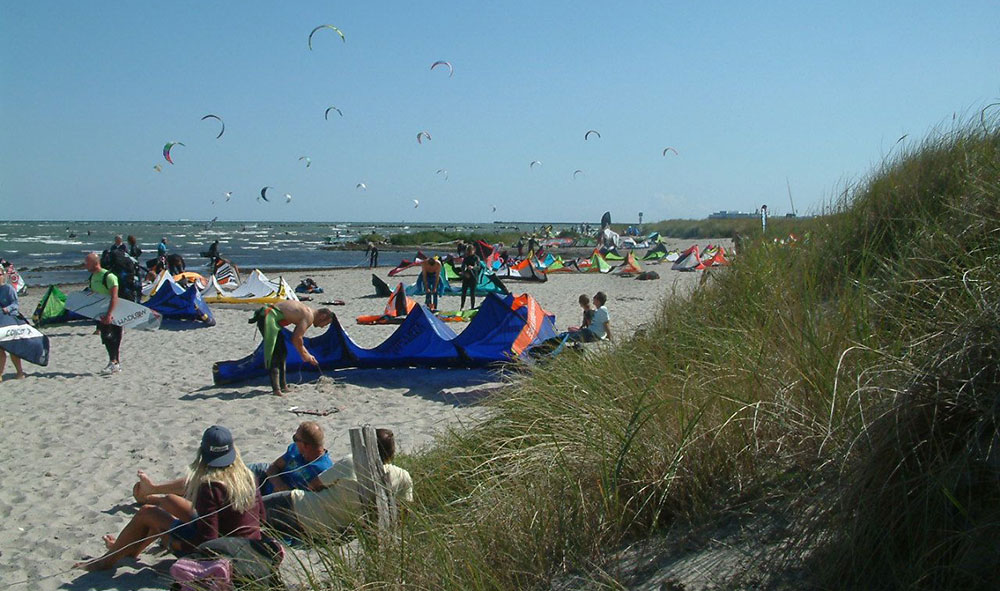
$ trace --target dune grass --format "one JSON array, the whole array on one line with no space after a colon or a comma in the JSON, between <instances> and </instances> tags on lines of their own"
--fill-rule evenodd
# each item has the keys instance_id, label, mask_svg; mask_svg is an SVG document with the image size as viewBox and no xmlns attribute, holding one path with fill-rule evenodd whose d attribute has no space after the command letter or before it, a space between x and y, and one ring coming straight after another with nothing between
<instances>
[{"instance_id":1,"label":"dune grass","mask_svg":"<svg viewBox=\"0 0 1000 591\"><path fill-rule=\"evenodd\" d=\"M399 461L414 474L416 501L401 531L401 543L331 561L317 586L473 590L544 589L569 572L600 578L607 556L627 543L735 516L744 520L776 507L789 518L779 551L758 557L766 586L779 586L788 573L796 573L796 589L996 589L1000 522L1000 304L995 286L1000 260L1000 131L978 122L935 135L885 165L843 195L830 215L815 219L790 246L759 239L749 242L731 270L719 272L691 297L666 299L654 323L612 349L580 355L568 354L517 379L509 389L489 402L492 412L482 424L450 432L429 449ZM748 585L732 572L733 589Z\"/></svg>"}]
</instances>

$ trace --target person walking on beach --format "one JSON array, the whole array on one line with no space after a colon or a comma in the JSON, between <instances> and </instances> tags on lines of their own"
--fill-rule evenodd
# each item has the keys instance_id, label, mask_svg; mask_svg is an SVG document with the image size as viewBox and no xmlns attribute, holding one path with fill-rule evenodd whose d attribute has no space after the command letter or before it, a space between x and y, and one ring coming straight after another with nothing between
<instances>
[{"instance_id":1,"label":"person walking on beach","mask_svg":"<svg viewBox=\"0 0 1000 591\"><path fill-rule=\"evenodd\" d=\"M476 287L478 283L480 270L480 258L475 253L472 244L466 246L465 255L462 261L460 276L462 280L461 301L460 309L464 309L466 294L470 293L470 309L475 307L475 297Z\"/></svg>"},{"instance_id":2,"label":"person walking on beach","mask_svg":"<svg viewBox=\"0 0 1000 591\"><path fill-rule=\"evenodd\" d=\"M366 252L369 258L369 264L368 268L376 268L378 265L378 259L379 251L377 246L374 242L369 242L367 246Z\"/></svg>"},{"instance_id":3,"label":"person walking on beach","mask_svg":"<svg viewBox=\"0 0 1000 591\"><path fill-rule=\"evenodd\" d=\"M136 557L158 537L172 550L181 554L192 551L204 542L224 537L234 537L256 540L262 540L261 527L265 514L262 497L257 489L253 474L243 462L229 429L215 424L204 432L197 457L190 467L190 475L186 478L184 496L169 495L169 502L164 502L162 506L144 505L132 518L118 536L108 535L102 537L108 551L100 558L78 562L73 566L89 571L108 570L125 557Z\"/></svg>"},{"instance_id":4,"label":"person walking on beach","mask_svg":"<svg viewBox=\"0 0 1000 591\"><path fill-rule=\"evenodd\" d=\"M424 260L421 264L421 270L425 291L425 305L429 307L433 310L437 310L438 304L438 293L440 289L440 280L442 268L442 264L438 255Z\"/></svg>"},{"instance_id":5,"label":"person walking on beach","mask_svg":"<svg viewBox=\"0 0 1000 591\"><path fill-rule=\"evenodd\" d=\"M9 284L7 280L7 274L0 265L0 314L14 316L19 314L18 296L14 287ZM22 360L11 352L10 357L16 371L16 379L23 379L25 376L22 366ZM4 349L0 348L0 381L2 381L2 376L6 365L7 353Z\"/></svg>"},{"instance_id":6,"label":"person walking on beach","mask_svg":"<svg viewBox=\"0 0 1000 591\"><path fill-rule=\"evenodd\" d=\"M281 328L291 324L295 326L290 339L303 361L318 367L318 360L304 347L304 335L310 326L321 328L330 325L334 318L333 313L325 307L314 311L304 303L290 300L285 300L258 309L248 323L255 324L263 337L265 366L269 369L272 392L275 396L282 396L288 389L286 378L286 364L287 350Z\"/></svg>"},{"instance_id":7,"label":"person walking on beach","mask_svg":"<svg viewBox=\"0 0 1000 591\"><path fill-rule=\"evenodd\" d=\"M98 328L102 341L107 351L109 359L108 365L99 373L103 375L118 374L121 370L119 355L123 332L123 328L113 323L113 314L119 298L119 280L111 271L102 269L99 256L92 252L85 256L84 266L91 273L87 283L91 291L98 294L109 296L108 308L105 314L98 318Z\"/></svg>"}]
</instances>

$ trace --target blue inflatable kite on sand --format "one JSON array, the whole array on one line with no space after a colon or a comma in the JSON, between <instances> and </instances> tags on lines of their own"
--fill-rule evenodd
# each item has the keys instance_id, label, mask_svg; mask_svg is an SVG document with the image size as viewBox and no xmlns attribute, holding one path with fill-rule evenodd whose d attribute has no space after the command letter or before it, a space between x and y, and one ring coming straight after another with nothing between
<instances>
[{"instance_id":1,"label":"blue inflatable kite on sand","mask_svg":"<svg viewBox=\"0 0 1000 591\"><path fill-rule=\"evenodd\" d=\"M555 336L554 319L529 295L501 297L491 293L484 300L477 314L462 333L458 334L426 308L419 305L413 308L404 321L384 342L369 350L356 344L336 319L323 335L305 339L306 349L317 358L321 370L361 368L445 367L468 368L481 367L512 361L522 356L533 346ZM240 360L216 362L213 367L213 378L216 385L236 383L267 375L264 362L263 346L259 345L253 353ZM288 375L302 381L312 378L317 369L303 361L291 341L291 331L282 329L282 338L286 339Z\"/></svg>"}]
</instances>

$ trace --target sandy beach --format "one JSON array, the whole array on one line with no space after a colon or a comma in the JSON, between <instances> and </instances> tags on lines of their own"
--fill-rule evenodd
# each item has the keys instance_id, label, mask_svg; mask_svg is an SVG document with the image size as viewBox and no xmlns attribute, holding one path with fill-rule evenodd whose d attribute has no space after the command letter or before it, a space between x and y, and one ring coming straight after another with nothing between
<instances>
[{"instance_id":1,"label":"sandy beach","mask_svg":"<svg viewBox=\"0 0 1000 591\"><path fill-rule=\"evenodd\" d=\"M145 469L155 480L184 474L205 428L216 423L230 427L246 461L271 461L282 453L298 423L307 418L288 411L291 406L334 413L316 419L325 429L328 449L334 458L349 454L348 428L368 423L394 430L401 453L411 453L429 445L441 430L476 421L483 413L481 399L500 391L500 377L485 370L341 370L295 387L289 397L273 397L265 378L236 387L212 385L211 367L214 361L240 358L253 350L261 340L247 323L250 308L215 306L216 327L174 323L152 332L126 331L122 347L122 374L98 376L108 359L92 324L77 323L43 329L51 338L51 362L47 368L25 365L29 377L16 381L9 361L0 390L0 402L4 409L0 423L0 476L5 484L0 492L0 582L5 589L167 589L165 572L171 557L146 551L138 560L125 560L116 571L92 574L70 570L75 560L102 552L101 534L117 533L138 508L130 495L137 468ZM559 274L545 283L507 282L513 293L530 293L556 317L559 330L580 322L579 295L605 291L615 335L626 335L652 319L662 298L674 292L682 295L697 286L701 273L670 272L668 263L648 267L661 273L660 281L638 281L609 274ZM285 273L284 278L293 286L308 275L327 290L310 304L340 298L347 305L332 307L354 340L367 348L382 342L395 326L357 326L355 316L381 313L386 299L375 297L368 269ZM35 286L21 301L22 311L29 316L44 290ZM382 267L377 273L391 285L415 281L415 269L394 279ZM445 296L440 309L458 309L459 296ZM671 246L687 247L689 240Z\"/></svg>"}]
</instances>

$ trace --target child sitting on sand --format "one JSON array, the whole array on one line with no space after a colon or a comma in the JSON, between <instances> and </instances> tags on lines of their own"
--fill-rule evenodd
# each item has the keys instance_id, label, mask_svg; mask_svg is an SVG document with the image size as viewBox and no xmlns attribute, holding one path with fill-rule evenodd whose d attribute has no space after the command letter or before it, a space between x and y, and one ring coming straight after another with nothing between
<instances>
[{"instance_id":1,"label":"child sitting on sand","mask_svg":"<svg viewBox=\"0 0 1000 591\"><path fill-rule=\"evenodd\" d=\"M581 326L572 326L568 327L568 332L577 332L586 328L590 325L593 319L595 311L590 304L590 298L585 294L581 294L579 297L579 303L583 311L583 317Z\"/></svg>"}]
</instances>

